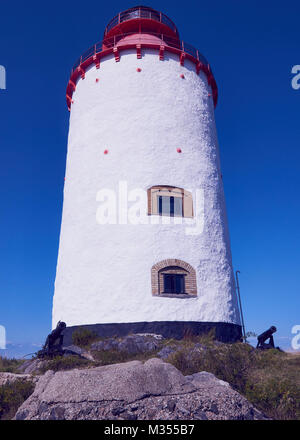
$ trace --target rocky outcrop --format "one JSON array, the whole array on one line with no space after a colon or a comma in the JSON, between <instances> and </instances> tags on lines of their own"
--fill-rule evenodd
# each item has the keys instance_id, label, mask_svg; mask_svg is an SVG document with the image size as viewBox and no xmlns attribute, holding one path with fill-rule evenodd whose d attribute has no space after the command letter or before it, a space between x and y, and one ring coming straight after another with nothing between
<instances>
[{"instance_id":1,"label":"rocky outcrop","mask_svg":"<svg viewBox=\"0 0 300 440\"><path fill-rule=\"evenodd\" d=\"M124 419L128 420L143 419L169 420L222 419L264 419L263 415L257 410L243 397L231 388L229 384L218 379L214 375L204 372L197 373L190 376L184 376L173 366L157 358L153 358L145 362L135 361L81 370L77 369L57 372L49 371L40 378L32 395L22 405L15 416L17 420L48 419L68 419L72 420L85 419L104 419L109 420Z\"/></svg>"},{"instance_id":2,"label":"rocky outcrop","mask_svg":"<svg viewBox=\"0 0 300 440\"><path fill-rule=\"evenodd\" d=\"M29 375L34 374L40 374L40 370L46 365L47 361L40 359L36 358L34 359L30 359L25 361L18 369L19 372L22 373Z\"/></svg>"},{"instance_id":3,"label":"rocky outcrop","mask_svg":"<svg viewBox=\"0 0 300 440\"><path fill-rule=\"evenodd\" d=\"M98 341L94 343L90 347L92 351L108 351L113 350L121 352L126 352L127 354L134 355L140 353L144 353L153 352L157 350L162 347L162 340L164 339L161 335L149 334L135 334L133 335L128 335L124 337L120 338L107 338L103 340Z\"/></svg>"},{"instance_id":4,"label":"rocky outcrop","mask_svg":"<svg viewBox=\"0 0 300 440\"><path fill-rule=\"evenodd\" d=\"M38 378L29 374L17 374L6 372L0 372L0 386L1 386L14 383L16 381L26 381L37 382L38 380Z\"/></svg>"},{"instance_id":5,"label":"rocky outcrop","mask_svg":"<svg viewBox=\"0 0 300 440\"><path fill-rule=\"evenodd\" d=\"M71 345L63 348L64 350L64 357L72 355L78 356L81 358L86 359L92 361L94 361L94 359L90 352L80 347L75 345Z\"/></svg>"}]
</instances>

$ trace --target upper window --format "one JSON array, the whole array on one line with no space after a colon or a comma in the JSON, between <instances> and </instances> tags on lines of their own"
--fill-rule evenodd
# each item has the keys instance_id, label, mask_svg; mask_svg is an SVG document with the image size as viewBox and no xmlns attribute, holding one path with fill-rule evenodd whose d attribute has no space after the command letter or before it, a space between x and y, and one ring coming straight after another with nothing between
<instances>
[{"instance_id":1,"label":"upper window","mask_svg":"<svg viewBox=\"0 0 300 440\"><path fill-rule=\"evenodd\" d=\"M186 217L193 218L193 207L192 194L184 189L170 186L152 186L148 191L148 215L161 215L173 217Z\"/></svg>"}]
</instances>

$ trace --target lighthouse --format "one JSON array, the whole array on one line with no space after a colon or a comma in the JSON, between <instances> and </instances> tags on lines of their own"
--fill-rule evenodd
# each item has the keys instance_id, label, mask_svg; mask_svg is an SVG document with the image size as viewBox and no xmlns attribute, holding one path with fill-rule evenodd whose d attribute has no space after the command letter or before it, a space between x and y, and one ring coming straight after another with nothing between
<instances>
[{"instance_id":1,"label":"lighthouse","mask_svg":"<svg viewBox=\"0 0 300 440\"><path fill-rule=\"evenodd\" d=\"M166 15L149 7L137 6L120 13L111 20L105 29L102 41L95 44L80 57L72 68L66 95L70 117L62 219L53 305L53 328L59 320L67 322L66 337L79 327L87 328L102 336L123 335L131 333L154 333L169 337L181 338L187 333L200 334L213 329L218 340L235 341L241 339L241 326L235 286L214 113L218 97L217 87L210 64L197 49L181 40L176 25Z\"/></svg>"}]
</instances>

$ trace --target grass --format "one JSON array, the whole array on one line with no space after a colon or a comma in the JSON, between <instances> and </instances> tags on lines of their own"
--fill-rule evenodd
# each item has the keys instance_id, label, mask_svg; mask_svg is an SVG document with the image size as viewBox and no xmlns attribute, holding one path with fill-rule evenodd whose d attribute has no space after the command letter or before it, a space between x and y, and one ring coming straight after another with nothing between
<instances>
[{"instance_id":1,"label":"grass","mask_svg":"<svg viewBox=\"0 0 300 440\"><path fill-rule=\"evenodd\" d=\"M14 382L0 386L0 420L8 420L13 418L17 410L26 399L31 395L34 390L34 385L31 381L16 380Z\"/></svg>"},{"instance_id":2,"label":"grass","mask_svg":"<svg viewBox=\"0 0 300 440\"><path fill-rule=\"evenodd\" d=\"M78 328L80 329L75 330L72 335L72 343L82 348L89 348L92 343L97 340L99 340L99 336L94 332L88 329L82 328Z\"/></svg>"}]
</instances>

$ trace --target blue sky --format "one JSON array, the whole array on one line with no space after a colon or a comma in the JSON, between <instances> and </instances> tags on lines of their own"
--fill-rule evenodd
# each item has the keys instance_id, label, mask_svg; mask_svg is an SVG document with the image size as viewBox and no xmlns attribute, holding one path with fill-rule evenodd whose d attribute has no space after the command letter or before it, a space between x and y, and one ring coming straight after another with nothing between
<instances>
[{"instance_id":1,"label":"blue sky","mask_svg":"<svg viewBox=\"0 0 300 440\"><path fill-rule=\"evenodd\" d=\"M299 122L300 90L291 88L292 66L300 63L300 30L299 23L300 5L298 1L228 1L201 2L188 0L184 2L164 1L148 1L147 5L163 11L176 23L182 39L198 48L211 63L219 89L219 101L216 112L222 167L230 229L234 269L241 271L240 284L247 330L259 333L271 325L278 326L277 343L289 349L292 325L300 324L299 276L300 268L299 260L300 238L299 226L300 208L299 196L300 166L300 126ZM96 1L52 1L48 3L30 0L1 3L0 64L5 66L7 74L7 90L0 90L0 171L1 217L0 324L6 327L7 339L15 344L43 342L50 329L52 301L60 227L69 115L65 101L65 91L71 67L78 57L95 42L100 41L106 24L118 12L136 4L125 1L106 2Z\"/></svg>"}]
</instances>

